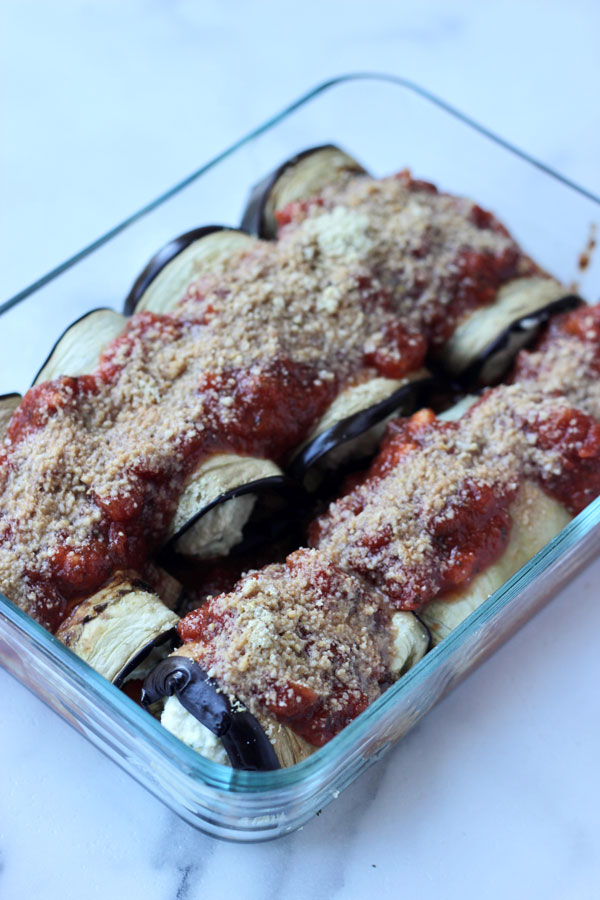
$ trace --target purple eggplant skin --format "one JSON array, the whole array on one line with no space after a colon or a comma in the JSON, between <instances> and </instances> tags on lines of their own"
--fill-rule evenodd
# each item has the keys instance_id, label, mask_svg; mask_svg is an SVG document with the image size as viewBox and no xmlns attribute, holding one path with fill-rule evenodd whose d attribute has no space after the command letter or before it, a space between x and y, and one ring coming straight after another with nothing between
<instances>
[{"instance_id":1,"label":"purple eggplant skin","mask_svg":"<svg viewBox=\"0 0 600 900\"><path fill-rule=\"evenodd\" d=\"M237 229L231 226L215 225L208 225L190 231L174 239L160 249L149 261L135 281L124 303L124 314L129 315L135 314L135 308L149 286L166 265L193 243L209 235L219 231L238 231L243 229Z\"/></svg>"},{"instance_id":2,"label":"purple eggplant skin","mask_svg":"<svg viewBox=\"0 0 600 900\"><path fill-rule=\"evenodd\" d=\"M172 649L180 643L176 628L172 628L167 631L160 634L145 645L121 670L115 677L112 683L117 687L121 687L129 674L134 671L155 648L165 645Z\"/></svg>"},{"instance_id":3,"label":"purple eggplant skin","mask_svg":"<svg viewBox=\"0 0 600 900\"><path fill-rule=\"evenodd\" d=\"M221 494L197 512L171 537L161 551L168 558L171 553L176 553L176 545L178 540L203 516L214 508L234 498L250 493L269 493L273 495L283 496L293 502L300 508L304 509L307 499L305 490L301 485L291 478L281 475L274 475L239 485ZM248 544L244 541L231 552L245 552Z\"/></svg>"},{"instance_id":4,"label":"purple eggplant skin","mask_svg":"<svg viewBox=\"0 0 600 900\"><path fill-rule=\"evenodd\" d=\"M473 362L456 377L463 389L472 390L488 386L481 379L481 372L485 365L495 354L500 352L507 346L511 335L518 332L531 330L531 336L527 345L531 345L538 336L541 330L550 320L555 315L575 309L586 302L576 294L570 294L553 301L541 309L515 320L497 336L487 346ZM512 366L514 359L509 359L503 372L496 380L500 380ZM535 320L535 328L531 328L531 319Z\"/></svg>"},{"instance_id":5,"label":"purple eggplant skin","mask_svg":"<svg viewBox=\"0 0 600 900\"><path fill-rule=\"evenodd\" d=\"M408 383L377 404L360 411L337 422L310 442L292 462L289 469L290 477L301 483L312 466L332 450L352 439L361 435L396 410L401 403L412 395L415 407L423 404L433 383L433 378L425 378L421 380Z\"/></svg>"},{"instance_id":6,"label":"purple eggplant skin","mask_svg":"<svg viewBox=\"0 0 600 900\"><path fill-rule=\"evenodd\" d=\"M221 739L233 768L249 771L267 771L279 769L280 765L272 745L258 721L247 711L234 711L227 695L219 689L218 683L208 675L200 665L187 657L171 656L158 664L145 680L141 698L143 706L147 706L168 695L176 695L180 703L202 724Z\"/></svg>"},{"instance_id":7,"label":"purple eggplant skin","mask_svg":"<svg viewBox=\"0 0 600 900\"><path fill-rule=\"evenodd\" d=\"M324 150L342 150L334 144L323 144L303 151L287 160L251 188L250 195L241 219L241 229L262 239L271 239L275 236L268 233L264 225L264 211L270 193L278 180L284 172L312 154ZM356 161L356 171L366 175L366 170Z\"/></svg>"}]
</instances>

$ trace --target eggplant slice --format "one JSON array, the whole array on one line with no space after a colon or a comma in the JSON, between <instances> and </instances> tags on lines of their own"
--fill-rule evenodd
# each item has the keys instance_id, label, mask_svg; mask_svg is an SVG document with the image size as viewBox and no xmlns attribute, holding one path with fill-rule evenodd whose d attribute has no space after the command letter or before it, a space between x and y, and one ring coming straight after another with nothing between
<instances>
[{"instance_id":1,"label":"eggplant slice","mask_svg":"<svg viewBox=\"0 0 600 900\"><path fill-rule=\"evenodd\" d=\"M170 527L166 548L181 555L197 559L210 559L228 555L231 550L245 548L244 533L246 526L258 528L265 523L260 522L261 515L270 519L287 500L302 504L303 493L297 484L285 476L276 464L269 460L232 454L217 454L204 461L190 480L179 501L176 513Z\"/></svg>"},{"instance_id":2,"label":"eggplant slice","mask_svg":"<svg viewBox=\"0 0 600 900\"><path fill-rule=\"evenodd\" d=\"M167 680L171 672L179 673L181 667L197 671L207 677L200 666L192 660L192 645L184 645L154 670L145 681L142 700L147 706L156 703L160 698L170 694L161 712L161 724L183 742L202 755L216 762L242 769L232 755L232 749L213 726L216 702L212 693L202 695L199 702L194 702L190 696L186 696L187 686L186 675L174 675L182 680L183 692L177 684L171 690ZM391 674L395 681L417 663L431 648L431 635L426 625L413 612L398 612L391 616ZM261 730L277 762L276 767L289 767L307 758L317 749L287 726L280 723L271 715L258 719L251 717ZM225 695L221 692L216 694L219 699L216 711L220 710ZM219 690L213 681L210 689ZM251 740L256 736L253 730Z\"/></svg>"},{"instance_id":3,"label":"eggplant slice","mask_svg":"<svg viewBox=\"0 0 600 900\"><path fill-rule=\"evenodd\" d=\"M241 230L214 225L193 230L175 239L160 250L149 262L135 281L125 301L124 312L129 315L145 310L161 314L172 313L190 285L200 276L209 272L231 256L252 247L256 239Z\"/></svg>"},{"instance_id":4,"label":"eggplant slice","mask_svg":"<svg viewBox=\"0 0 600 900\"><path fill-rule=\"evenodd\" d=\"M242 218L241 226L244 230L261 238L272 239L276 236L278 228L274 213L291 202L303 200L318 195L324 187L338 180L349 173L358 174L367 174L365 169L356 160L334 145L329 144L308 149L289 159L253 187Z\"/></svg>"},{"instance_id":5,"label":"eggplant slice","mask_svg":"<svg viewBox=\"0 0 600 900\"><path fill-rule=\"evenodd\" d=\"M392 678L397 680L423 658L432 646L432 636L426 623L413 612L402 611L393 613L391 620L392 645L391 664Z\"/></svg>"},{"instance_id":6,"label":"eggplant slice","mask_svg":"<svg viewBox=\"0 0 600 900\"><path fill-rule=\"evenodd\" d=\"M127 323L126 317L109 308L100 308L83 315L66 329L56 343L34 379L33 385L53 380L60 376L77 376L93 372L106 346L123 331Z\"/></svg>"},{"instance_id":7,"label":"eggplant slice","mask_svg":"<svg viewBox=\"0 0 600 900\"><path fill-rule=\"evenodd\" d=\"M120 688L131 679L142 679L162 661L179 643L179 639L176 628L174 627L153 638L135 654L113 679L113 684Z\"/></svg>"},{"instance_id":8,"label":"eggplant slice","mask_svg":"<svg viewBox=\"0 0 600 900\"><path fill-rule=\"evenodd\" d=\"M180 705L212 735L219 739L233 768L252 771L266 771L278 769L280 765L272 744L256 718L250 714L237 699L232 704L225 692L221 691L216 681L208 676L198 663L184 655L173 655L160 663L146 678L142 694L142 703L148 706L167 696L176 695Z\"/></svg>"},{"instance_id":9,"label":"eggplant slice","mask_svg":"<svg viewBox=\"0 0 600 900\"><path fill-rule=\"evenodd\" d=\"M180 619L133 572L121 571L116 573L105 587L79 604L57 631L56 637L109 681L122 680L130 664L138 665L143 654L149 653L159 639L172 631Z\"/></svg>"},{"instance_id":10,"label":"eggplant slice","mask_svg":"<svg viewBox=\"0 0 600 900\"><path fill-rule=\"evenodd\" d=\"M336 398L304 444L293 457L289 469L290 475L300 482L306 482L308 473L316 467L320 470L339 466L351 459L363 458L373 453L390 417L396 415L409 415L424 401L433 380L427 370L421 369L401 379L376 378L347 389ZM319 480L311 473L307 483Z\"/></svg>"},{"instance_id":11,"label":"eggplant slice","mask_svg":"<svg viewBox=\"0 0 600 900\"><path fill-rule=\"evenodd\" d=\"M452 592L426 605L419 615L430 630L434 645L439 644L456 627L486 600L568 524L573 518L563 506L544 492L535 482L525 481L509 508L511 527L509 542L502 555L495 563L484 570L466 587Z\"/></svg>"},{"instance_id":12,"label":"eggplant slice","mask_svg":"<svg viewBox=\"0 0 600 900\"><path fill-rule=\"evenodd\" d=\"M551 316L574 308L584 302L580 298L567 292L564 286L550 278L540 277L518 278L501 287L494 302L471 313L462 321L438 354L437 360L444 370L463 384L475 387L497 383L508 370L518 352L533 341Z\"/></svg>"},{"instance_id":13,"label":"eggplant slice","mask_svg":"<svg viewBox=\"0 0 600 900\"><path fill-rule=\"evenodd\" d=\"M168 545L179 553L203 559L226 555L241 540L244 527L250 518L258 496L290 496L291 484L278 466L267 460L222 453L204 460L190 479L180 500L167 537ZM122 331L127 321L126 317L109 309L98 309L80 318L64 332L37 375L34 384L66 375L74 376L93 371L107 344ZM5 405L7 419L20 400L19 395L8 395ZM294 485L296 496L299 489Z\"/></svg>"},{"instance_id":14,"label":"eggplant slice","mask_svg":"<svg viewBox=\"0 0 600 900\"><path fill-rule=\"evenodd\" d=\"M11 417L20 404L22 399L21 395L17 393L11 393L0 396L0 441L2 441L6 433Z\"/></svg>"}]
</instances>

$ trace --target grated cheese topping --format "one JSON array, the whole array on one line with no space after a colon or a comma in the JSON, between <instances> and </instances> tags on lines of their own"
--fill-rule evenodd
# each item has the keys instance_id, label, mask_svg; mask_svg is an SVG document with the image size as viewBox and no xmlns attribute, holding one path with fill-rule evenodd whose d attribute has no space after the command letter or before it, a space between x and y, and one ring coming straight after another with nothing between
<instances>
[{"instance_id":1,"label":"grated cheese topping","mask_svg":"<svg viewBox=\"0 0 600 900\"><path fill-rule=\"evenodd\" d=\"M121 554L129 566L159 546L193 466L187 453L190 447L202 447L191 460L197 467L203 454L223 450L281 457L304 438L342 387L370 378L379 364L394 367L394 376L420 367L426 347L421 330L434 331L436 315L448 324L468 307L460 284L485 289L479 301L492 301L486 266L492 266L495 278L510 278L531 265L501 226L469 201L448 197L403 177L378 180L360 176L324 191L323 204L282 230L278 242L256 241L250 252L238 252L189 287L174 316L137 315L131 318L125 337L111 343L95 376L83 387L80 379L57 379L49 394L28 394L36 424L17 440L5 440L5 461L0 470L0 589L27 612L39 618L40 601L56 614L112 572ZM476 253L476 266L467 278L464 268L466 247ZM86 576L91 559L97 572L96 583ZM249 424L258 408L259 426Z\"/></svg>"},{"instance_id":2,"label":"grated cheese topping","mask_svg":"<svg viewBox=\"0 0 600 900\"><path fill-rule=\"evenodd\" d=\"M363 583L361 579L338 568L327 555L303 548L291 554L284 563L270 565L259 571L251 571L240 580L232 592L211 599L206 606L188 615L182 623L185 654L191 656L234 697L241 697L252 713L265 720L269 713L291 719L306 712L307 691L314 707L313 718L320 712L319 701L326 703L329 721L345 714L352 705L364 706L375 699L389 683L391 640L388 605L384 597ZM193 640L198 629L202 640Z\"/></svg>"}]
</instances>

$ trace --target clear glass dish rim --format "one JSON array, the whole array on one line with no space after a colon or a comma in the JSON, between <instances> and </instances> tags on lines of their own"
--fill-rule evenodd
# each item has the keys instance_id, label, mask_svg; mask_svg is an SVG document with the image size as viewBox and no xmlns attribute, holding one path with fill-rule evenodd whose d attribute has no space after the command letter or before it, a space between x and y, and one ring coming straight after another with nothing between
<instances>
[{"instance_id":1,"label":"clear glass dish rim","mask_svg":"<svg viewBox=\"0 0 600 900\"><path fill-rule=\"evenodd\" d=\"M178 740L131 700L0 593L0 612L44 654L49 654L63 671L82 686L90 699L106 705L142 738L148 740L167 762L185 770L188 775L205 785L232 794L280 793L318 777L355 749L400 701L431 674L454 656L473 634L492 620L527 587L600 523L600 497L584 510L518 572L493 594L440 644L329 743L302 762L290 768L269 772L245 772L233 770L204 758ZM338 85L354 81L379 81L398 85L440 108L511 153L600 206L600 198L504 139L434 94L405 78L384 73L359 72L344 74L321 82L236 141L185 178L15 295L0 305L0 316L108 242L145 215L158 207L233 153L321 94Z\"/></svg>"},{"instance_id":2,"label":"clear glass dish rim","mask_svg":"<svg viewBox=\"0 0 600 900\"><path fill-rule=\"evenodd\" d=\"M271 129L293 112L325 92L339 85L355 81L378 81L397 85L417 95L441 109L516 156L600 206L600 196L560 173L488 128L429 90L406 78L392 74L367 71L344 73L319 83L304 93L243 136L184 178L100 236L14 295L0 303L0 315L19 303L109 241L121 232L174 196L211 169L258 136Z\"/></svg>"}]
</instances>

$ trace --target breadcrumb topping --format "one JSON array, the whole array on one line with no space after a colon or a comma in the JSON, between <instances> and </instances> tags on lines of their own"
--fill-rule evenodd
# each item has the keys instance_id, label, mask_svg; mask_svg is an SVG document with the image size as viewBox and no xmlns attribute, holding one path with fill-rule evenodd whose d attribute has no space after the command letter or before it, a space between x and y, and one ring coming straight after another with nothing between
<instances>
[{"instance_id":1,"label":"breadcrumb topping","mask_svg":"<svg viewBox=\"0 0 600 900\"><path fill-rule=\"evenodd\" d=\"M426 334L435 347L447 339L463 316L477 306L492 302L499 284L520 276L544 274L534 262L524 254L500 222L469 199L441 193L431 184L413 179L407 170L379 180L366 175L352 176L326 187L317 202L293 203L279 219L286 223L280 233L284 239L297 230L302 234L318 232L333 220L356 214L369 221L364 234L374 239L361 242L361 257L374 279L374 286L388 294L391 305L401 316L404 323ZM330 239L330 243L342 253L343 241Z\"/></svg>"},{"instance_id":2,"label":"breadcrumb topping","mask_svg":"<svg viewBox=\"0 0 600 900\"><path fill-rule=\"evenodd\" d=\"M243 699L252 713L264 721L267 712L285 721L314 743L321 742L324 728L329 738L388 686L390 647L389 608L383 596L365 585L361 579L338 568L325 554L310 550L299 550L289 556L285 563L271 565L244 575L232 592L212 599L200 609L189 614L179 627L186 644L186 654L191 656L232 695Z\"/></svg>"},{"instance_id":3,"label":"breadcrumb topping","mask_svg":"<svg viewBox=\"0 0 600 900\"><path fill-rule=\"evenodd\" d=\"M536 480L576 513L600 491L597 475L600 431L594 420L573 409L569 398L546 392L537 385L512 384L489 390L459 421L442 423L425 410L407 422L389 426L388 440L366 479L334 504L312 527L311 544L328 553L341 567L358 573L385 592L396 607L416 610L437 595L466 583L480 568L496 559L508 541L509 522L506 511L519 486L526 480ZM589 482L569 493L563 486L586 469L591 466Z\"/></svg>"},{"instance_id":4,"label":"breadcrumb topping","mask_svg":"<svg viewBox=\"0 0 600 900\"><path fill-rule=\"evenodd\" d=\"M554 318L535 349L521 352L517 359L513 376L513 380L525 386L540 385L545 392L564 395L573 407L600 421L600 306L587 307L583 306L573 311Z\"/></svg>"},{"instance_id":5,"label":"breadcrumb topping","mask_svg":"<svg viewBox=\"0 0 600 900\"><path fill-rule=\"evenodd\" d=\"M445 196L405 175L380 181L359 175L324 191L322 202L292 220L275 243L256 240L246 252L237 251L189 288L173 316L135 315L123 335L109 346L95 375L62 379L29 392L10 426L0 478L0 588L26 611L49 625L56 624L74 601L100 586L118 566L140 567L165 535L187 480L209 452L237 452L281 459L302 441L341 389L380 373L394 378L421 367L426 347L423 331L435 342L472 304L490 302L499 283L532 267L500 224L469 201Z\"/></svg>"},{"instance_id":6,"label":"breadcrumb topping","mask_svg":"<svg viewBox=\"0 0 600 900\"><path fill-rule=\"evenodd\" d=\"M584 391L585 385L597 381L598 361L592 351L600 355L600 329L569 332L564 327L591 314L580 310L557 321L538 349L521 354L516 383L488 390L459 420L441 423L429 409L390 425L387 441L364 480L331 506L312 528L313 549L296 551L283 563L247 573L231 591L213 598L182 620L178 630L186 643L182 651L206 667L227 692L242 699L269 730L275 717L315 743L319 733L323 742L334 734L328 724L337 712L349 720L349 699L361 705L377 697L389 680L390 607L417 610L445 592L466 586L473 576L497 559L509 541L511 502L519 495L519 516L535 528L536 506L524 507L519 487L534 480L553 494L562 486L561 502L568 508L581 506L600 493L600 426L593 418L600 410ZM561 361L562 395L554 382L547 383L548 366ZM578 476L584 484L583 491L573 489ZM600 307L592 315L600 324ZM297 716L289 712L297 702Z\"/></svg>"}]
</instances>

